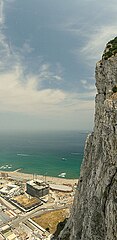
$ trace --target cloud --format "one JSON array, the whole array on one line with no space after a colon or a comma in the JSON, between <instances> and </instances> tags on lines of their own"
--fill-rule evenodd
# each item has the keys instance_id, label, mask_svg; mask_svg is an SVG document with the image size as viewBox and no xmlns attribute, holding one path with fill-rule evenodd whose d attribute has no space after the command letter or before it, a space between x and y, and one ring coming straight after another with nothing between
<instances>
[{"instance_id":1,"label":"cloud","mask_svg":"<svg viewBox=\"0 0 117 240\"><path fill-rule=\"evenodd\" d=\"M53 76L55 80L61 81L62 79L62 77L56 75L54 76Z\"/></svg>"},{"instance_id":2,"label":"cloud","mask_svg":"<svg viewBox=\"0 0 117 240\"><path fill-rule=\"evenodd\" d=\"M25 42L22 47L21 52L21 53L25 53L23 52L28 53L32 53L34 49L31 47L28 41L25 41Z\"/></svg>"},{"instance_id":3,"label":"cloud","mask_svg":"<svg viewBox=\"0 0 117 240\"><path fill-rule=\"evenodd\" d=\"M70 113L77 110L82 110L93 109L94 107L94 101L87 100L88 94L72 94L68 92L62 90L56 89L46 89L40 90L42 89L37 88L38 82L39 81L38 76L33 75L28 77L28 81L23 83L19 80L23 75L21 65L20 67L19 65L9 72L0 74L0 111L2 112L7 111L24 113L42 115L46 115L51 114L53 115L57 113L65 114L65 112L69 112Z\"/></svg>"},{"instance_id":4,"label":"cloud","mask_svg":"<svg viewBox=\"0 0 117 240\"><path fill-rule=\"evenodd\" d=\"M30 54L33 50L27 40L22 47L22 51L15 51L8 40L5 35L1 31L0 36L0 46L1 44L0 53L1 58L0 65L1 70L0 77L0 112L5 112L24 113L30 115L34 115L48 119L51 115L51 119L58 116L62 116L65 120L67 116L70 119L79 112L93 110L94 108L94 100L90 100L89 96L93 98L95 94L90 87L88 93L71 93L67 90L63 90L46 86L42 87L45 81L50 81L54 83L64 81L63 74L64 70L60 63L56 63L56 69L53 70L53 68L51 64L47 62L40 63L37 74L31 73L26 73L25 68L25 64L22 59L23 59L23 51L24 51ZM90 86L87 84L85 85L88 87ZM0 22L3 24L3 21Z\"/></svg>"},{"instance_id":5,"label":"cloud","mask_svg":"<svg viewBox=\"0 0 117 240\"><path fill-rule=\"evenodd\" d=\"M117 13L116 15L117 9L116 0L112 0L112 1L107 0L105 5L105 1L101 1L87 0L84 1L80 1L78 2L79 8L78 7L79 14L77 14L77 16L75 11L73 16L72 13L68 18L67 16L65 20L59 27L60 29L67 32L72 36L73 36L76 41L77 38L77 46L75 43L71 50L70 51L75 57L78 62L80 58L83 62L88 64L89 66L94 67L95 62L99 60L100 59L106 43L117 35Z\"/></svg>"},{"instance_id":6,"label":"cloud","mask_svg":"<svg viewBox=\"0 0 117 240\"><path fill-rule=\"evenodd\" d=\"M0 74L0 111L10 111L21 112L36 113L40 113L40 110L44 111L48 111L48 108L50 108L55 105L60 103L65 99L66 95L62 90L52 89L37 90L38 77L34 76L29 76L28 81L24 83L19 80L23 74L21 68L21 66L17 66L14 70L11 71L6 73Z\"/></svg>"},{"instance_id":7,"label":"cloud","mask_svg":"<svg viewBox=\"0 0 117 240\"><path fill-rule=\"evenodd\" d=\"M50 81L56 81L54 80L58 81L62 80L62 70L60 73L60 65L59 67L59 71L56 66L57 75L50 69L52 68L51 64L45 63L43 64L41 64L40 68L39 66L39 71L38 76L39 74L39 79L43 81L47 80Z\"/></svg>"},{"instance_id":8,"label":"cloud","mask_svg":"<svg viewBox=\"0 0 117 240\"><path fill-rule=\"evenodd\" d=\"M95 82L93 84L89 83L89 81L82 79L84 80L79 81L82 83L83 88L87 89L88 90L92 90L96 95L96 93L95 89L96 91ZM94 80L93 79L93 81L94 81Z\"/></svg>"},{"instance_id":9,"label":"cloud","mask_svg":"<svg viewBox=\"0 0 117 240\"><path fill-rule=\"evenodd\" d=\"M1 26L4 22L3 8L3 0L0 0L0 24Z\"/></svg>"},{"instance_id":10,"label":"cloud","mask_svg":"<svg viewBox=\"0 0 117 240\"><path fill-rule=\"evenodd\" d=\"M110 26L112 25L105 25L98 28L93 31L93 33L89 35L89 38L86 44L81 50L81 54L83 54L85 56L86 60L96 61L100 59L101 56L104 49L105 44L117 35L117 27L116 25Z\"/></svg>"}]
</instances>

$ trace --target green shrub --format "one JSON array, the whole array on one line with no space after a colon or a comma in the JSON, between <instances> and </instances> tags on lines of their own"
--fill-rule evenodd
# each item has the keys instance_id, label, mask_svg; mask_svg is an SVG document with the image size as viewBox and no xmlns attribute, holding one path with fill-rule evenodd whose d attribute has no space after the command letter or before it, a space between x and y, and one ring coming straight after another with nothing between
<instances>
[{"instance_id":1,"label":"green shrub","mask_svg":"<svg viewBox=\"0 0 117 240\"><path fill-rule=\"evenodd\" d=\"M117 85L112 88L113 93L116 93L117 91Z\"/></svg>"},{"instance_id":2,"label":"green shrub","mask_svg":"<svg viewBox=\"0 0 117 240\"><path fill-rule=\"evenodd\" d=\"M103 58L106 60L111 57L111 56L116 54L117 52L117 37L116 37L108 43L106 49L107 47L107 51L103 54Z\"/></svg>"}]
</instances>

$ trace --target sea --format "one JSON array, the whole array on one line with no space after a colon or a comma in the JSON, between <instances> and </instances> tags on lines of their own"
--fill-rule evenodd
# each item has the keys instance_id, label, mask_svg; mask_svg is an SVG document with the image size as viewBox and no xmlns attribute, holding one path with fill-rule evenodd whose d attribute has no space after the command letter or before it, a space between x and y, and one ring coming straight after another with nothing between
<instances>
[{"instance_id":1,"label":"sea","mask_svg":"<svg viewBox=\"0 0 117 240\"><path fill-rule=\"evenodd\" d=\"M60 177L61 178L75 179L79 177L80 169L83 158L85 141L88 134L88 132L70 131L57 131L55 132L22 133L0 133L0 171L16 171L18 168L20 172L36 174L46 176Z\"/></svg>"}]
</instances>

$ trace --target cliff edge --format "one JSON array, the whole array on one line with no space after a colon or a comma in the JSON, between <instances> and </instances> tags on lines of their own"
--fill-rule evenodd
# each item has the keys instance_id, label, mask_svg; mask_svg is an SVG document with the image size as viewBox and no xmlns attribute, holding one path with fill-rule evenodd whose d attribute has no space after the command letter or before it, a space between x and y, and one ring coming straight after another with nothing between
<instances>
[{"instance_id":1,"label":"cliff edge","mask_svg":"<svg viewBox=\"0 0 117 240\"><path fill-rule=\"evenodd\" d=\"M117 37L108 43L105 50L101 60L97 63L95 72L96 80L97 93L95 101L95 113L94 130L88 137L85 145L84 158L81 169L80 177L75 196L71 216L60 235L58 239L65 240L116 240L117 235Z\"/></svg>"}]
</instances>

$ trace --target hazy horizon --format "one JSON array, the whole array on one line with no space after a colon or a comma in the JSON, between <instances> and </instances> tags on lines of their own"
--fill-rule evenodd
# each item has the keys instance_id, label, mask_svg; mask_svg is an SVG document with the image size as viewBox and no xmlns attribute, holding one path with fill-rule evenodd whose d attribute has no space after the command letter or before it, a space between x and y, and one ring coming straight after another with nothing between
<instances>
[{"instance_id":1,"label":"hazy horizon","mask_svg":"<svg viewBox=\"0 0 117 240\"><path fill-rule=\"evenodd\" d=\"M86 129L82 130L78 129L65 129L67 130L63 129L45 129L39 130L35 129L37 130L30 129L32 130L26 129L28 130L24 129L11 129L7 130L3 129L4 130L0 130L0 134L1 136L5 134L6 135L22 135L26 134L28 135L32 135L45 134L43 135L50 134L57 134L61 133L59 134L64 133L62 134L69 133L83 133L81 134L86 133L84 134L88 133L91 133L93 129Z\"/></svg>"}]
</instances>

